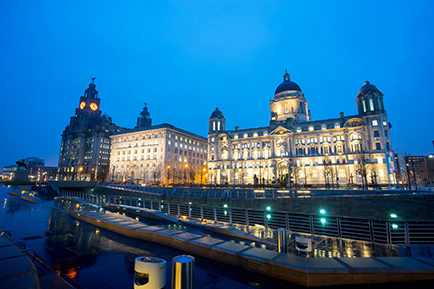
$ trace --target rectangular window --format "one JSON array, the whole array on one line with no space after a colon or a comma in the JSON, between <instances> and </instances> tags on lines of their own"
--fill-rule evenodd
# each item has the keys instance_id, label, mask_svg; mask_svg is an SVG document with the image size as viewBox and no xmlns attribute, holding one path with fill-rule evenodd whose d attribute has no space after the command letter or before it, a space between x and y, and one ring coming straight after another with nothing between
<instances>
[{"instance_id":1,"label":"rectangular window","mask_svg":"<svg viewBox=\"0 0 434 289\"><path fill-rule=\"evenodd\" d=\"M376 130L374 132L374 137L380 137L379 132L380 131Z\"/></svg>"},{"instance_id":2,"label":"rectangular window","mask_svg":"<svg viewBox=\"0 0 434 289\"><path fill-rule=\"evenodd\" d=\"M364 100L363 99L362 105L363 103L363 112L366 112L366 104Z\"/></svg>"},{"instance_id":3,"label":"rectangular window","mask_svg":"<svg viewBox=\"0 0 434 289\"><path fill-rule=\"evenodd\" d=\"M381 150L381 144L378 142L375 143L376 146L376 150Z\"/></svg>"},{"instance_id":4,"label":"rectangular window","mask_svg":"<svg viewBox=\"0 0 434 289\"><path fill-rule=\"evenodd\" d=\"M372 120L372 125L374 126L378 126L378 121L376 120Z\"/></svg>"},{"instance_id":5,"label":"rectangular window","mask_svg":"<svg viewBox=\"0 0 434 289\"><path fill-rule=\"evenodd\" d=\"M373 99L371 99L369 100L370 104L370 110L373 111L374 110L374 106Z\"/></svg>"}]
</instances>

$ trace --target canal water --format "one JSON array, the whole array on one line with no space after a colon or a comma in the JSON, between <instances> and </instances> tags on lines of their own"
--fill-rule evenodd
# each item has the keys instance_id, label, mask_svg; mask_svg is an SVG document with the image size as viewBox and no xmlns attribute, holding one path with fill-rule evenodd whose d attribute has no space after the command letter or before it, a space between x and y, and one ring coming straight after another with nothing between
<instances>
[{"instance_id":1,"label":"canal water","mask_svg":"<svg viewBox=\"0 0 434 289\"><path fill-rule=\"evenodd\" d=\"M39 203L32 203L22 200L17 196L9 196L10 187L0 187L0 226L11 232L12 239L25 241L27 248L34 248L39 258L66 280L77 288L133 288L134 259L139 256L152 256L162 258L167 261L167 289L171 289L171 258L186 253L172 248L153 243L127 237L101 229L69 217L68 210L75 208L73 203L59 200L43 201ZM305 288L300 286L270 278L202 258L196 256L195 269L195 288L204 289L218 288L226 289L235 288L239 289L256 288ZM382 288L434 288L434 282L415 282L409 283L378 285L369 285L369 289ZM355 286L328 286L328 288L368 288L368 286Z\"/></svg>"}]
</instances>

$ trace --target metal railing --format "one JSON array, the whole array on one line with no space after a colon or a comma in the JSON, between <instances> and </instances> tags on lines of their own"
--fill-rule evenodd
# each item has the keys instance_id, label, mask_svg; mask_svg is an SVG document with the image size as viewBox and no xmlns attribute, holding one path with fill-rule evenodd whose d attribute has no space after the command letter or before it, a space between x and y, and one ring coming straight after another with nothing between
<instances>
[{"instance_id":1,"label":"metal railing","mask_svg":"<svg viewBox=\"0 0 434 289\"><path fill-rule=\"evenodd\" d=\"M407 245L414 244L434 244L434 220L379 220L349 217L294 213L279 211L238 208L230 208L225 205L221 207L217 206L196 204L167 202L136 197L114 196L106 196L66 190L60 190L61 195L67 197L77 197L95 205L121 205L158 210L169 215L182 216L215 222L220 222L230 224L245 225L248 231L249 226L262 225L266 230L283 228L292 233L301 233L329 237L362 241L381 244L403 244Z\"/></svg>"},{"instance_id":2,"label":"metal railing","mask_svg":"<svg viewBox=\"0 0 434 289\"><path fill-rule=\"evenodd\" d=\"M112 189L120 191L126 191L136 193L144 193L152 195L187 197L212 198L229 199L263 199L286 198L302 198L325 197L352 197L375 196L394 196L398 195L402 196L411 195L434 195L433 191L387 190L362 190L336 189L332 190L308 189L256 189L238 188L234 189L230 188L204 188L160 187L154 187L134 185L119 185L107 183L98 183L97 187Z\"/></svg>"}]
</instances>

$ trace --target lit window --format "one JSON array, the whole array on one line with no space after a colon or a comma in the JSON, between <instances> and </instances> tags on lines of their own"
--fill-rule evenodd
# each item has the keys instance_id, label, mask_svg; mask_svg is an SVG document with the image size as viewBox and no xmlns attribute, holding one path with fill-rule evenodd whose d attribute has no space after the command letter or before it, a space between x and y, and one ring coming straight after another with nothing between
<instances>
[{"instance_id":1,"label":"lit window","mask_svg":"<svg viewBox=\"0 0 434 289\"><path fill-rule=\"evenodd\" d=\"M326 130L327 128L326 124L322 124L321 126L321 130Z\"/></svg>"},{"instance_id":2,"label":"lit window","mask_svg":"<svg viewBox=\"0 0 434 289\"><path fill-rule=\"evenodd\" d=\"M309 126L309 131L313 131L314 129L314 127L313 126Z\"/></svg>"},{"instance_id":3,"label":"lit window","mask_svg":"<svg viewBox=\"0 0 434 289\"><path fill-rule=\"evenodd\" d=\"M234 137L236 140L238 138L238 134L235 134Z\"/></svg>"},{"instance_id":4,"label":"lit window","mask_svg":"<svg viewBox=\"0 0 434 289\"><path fill-rule=\"evenodd\" d=\"M340 124L337 122L335 122L334 126L335 130L336 128L340 128Z\"/></svg>"},{"instance_id":5,"label":"lit window","mask_svg":"<svg viewBox=\"0 0 434 289\"><path fill-rule=\"evenodd\" d=\"M383 158L381 157L377 157L377 163L379 164L383 164Z\"/></svg>"},{"instance_id":6,"label":"lit window","mask_svg":"<svg viewBox=\"0 0 434 289\"><path fill-rule=\"evenodd\" d=\"M301 127L297 127L296 131L299 132L303 131L302 130Z\"/></svg>"},{"instance_id":7,"label":"lit window","mask_svg":"<svg viewBox=\"0 0 434 289\"><path fill-rule=\"evenodd\" d=\"M366 104L364 99L362 103L363 105L363 112L366 112Z\"/></svg>"},{"instance_id":8,"label":"lit window","mask_svg":"<svg viewBox=\"0 0 434 289\"><path fill-rule=\"evenodd\" d=\"M373 111L374 110L374 106L373 99L369 99L370 105L370 110Z\"/></svg>"},{"instance_id":9,"label":"lit window","mask_svg":"<svg viewBox=\"0 0 434 289\"><path fill-rule=\"evenodd\" d=\"M387 122L385 121L383 121L383 126L386 127L387 127Z\"/></svg>"},{"instance_id":10,"label":"lit window","mask_svg":"<svg viewBox=\"0 0 434 289\"><path fill-rule=\"evenodd\" d=\"M378 121L376 120L372 120L372 125L374 126L378 126Z\"/></svg>"},{"instance_id":11,"label":"lit window","mask_svg":"<svg viewBox=\"0 0 434 289\"><path fill-rule=\"evenodd\" d=\"M244 133L243 137L246 138L248 137L248 134L246 133Z\"/></svg>"},{"instance_id":12,"label":"lit window","mask_svg":"<svg viewBox=\"0 0 434 289\"><path fill-rule=\"evenodd\" d=\"M253 134L253 137L257 137L258 135L257 131L256 133L255 131Z\"/></svg>"}]
</instances>

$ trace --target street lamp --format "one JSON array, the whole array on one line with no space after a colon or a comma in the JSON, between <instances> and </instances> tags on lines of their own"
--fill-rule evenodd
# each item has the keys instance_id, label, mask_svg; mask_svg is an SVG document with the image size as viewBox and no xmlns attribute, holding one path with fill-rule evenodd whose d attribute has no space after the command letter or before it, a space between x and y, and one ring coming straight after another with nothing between
<instances>
[{"instance_id":1,"label":"street lamp","mask_svg":"<svg viewBox=\"0 0 434 289\"><path fill-rule=\"evenodd\" d=\"M202 179L202 184L204 184L204 179L203 178L205 174L206 176L206 168L203 168L202 172L202 176L201 181Z\"/></svg>"},{"instance_id":2,"label":"street lamp","mask_svg":"<svg viewBox=\"0 0 434 289\"><path fill-rule=\"evenodd\" d=\"M188 164L185 164L184 167L184 184L186 184L187 180L187 172Z\"/></svg>"},{"instance_id":3,"label":"street lamp","mask_svg":"<svg viewBox=\"0 0 434 289\"><path fill-rule=\"evenodd\" d=\"M409 189L410 191L411 189L411 185L410 176L409 167L409 163L406 163L407 171L407 181Z\"/></svg>"},{"instance_id":4,"label":"street lamp","mask_svg":"<svg viewBox=\"0 0 434 289\"><path fill-rule=\"evenodd\" d=\"M170 181L170 165L168 165L167 168L167 174L166 172L167 178L167 183L169 187Z\"/></svg>"},{"instance_id":5,"label":"street lamp","mask_svg":"<svg viewBox=\"0 0 434 289\"><path fill-rule=\"evenodd\" d=\"M113 168L112 177L112 184L114 181L114 177L115 169L115 165L113 165L112 168Z\"/></svg>"}]
</instances>

